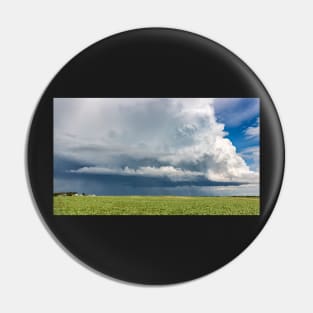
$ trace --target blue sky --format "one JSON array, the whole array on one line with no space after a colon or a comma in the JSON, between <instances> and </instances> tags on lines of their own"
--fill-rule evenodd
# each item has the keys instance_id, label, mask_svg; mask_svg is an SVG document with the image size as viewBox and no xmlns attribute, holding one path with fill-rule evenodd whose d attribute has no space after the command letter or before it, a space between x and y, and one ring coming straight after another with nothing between
<instances>
[{"instance_id":1,"label":"blue sky","mask_svg":"<svg viewBox=\"0 0 313 313\"><path fill-rule=\"evenodd\" d=\"M148 195L258 195L259 191L259 99L220 98L216 99L206 98L55 98L54 102L54 192L73 191L101 195L139 194Z\"/></svg>"},{"instance_id":2,"label":"blue sky","mask_svg":"<svg viewBox=\"0 0 313 313\"><path fill-rule=\"evenodd\" d=\"M260 106L258 98L228 98L226 99L216 99L214 104L217 120L225 125L224 129L228 134L226 137L230 139L237 150L241 154L248 165L254 168L259 168L259 159L255 159L248 152L254 151L258 154L259 150L260 141L259 132L259 108Z\"/></svg>"}]
</instances>

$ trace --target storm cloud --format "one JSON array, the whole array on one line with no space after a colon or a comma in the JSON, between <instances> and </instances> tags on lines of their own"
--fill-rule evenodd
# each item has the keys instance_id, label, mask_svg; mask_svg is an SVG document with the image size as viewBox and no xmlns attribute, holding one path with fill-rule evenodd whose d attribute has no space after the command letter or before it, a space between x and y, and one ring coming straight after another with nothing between
<instances>
[{"instance_id":1,"label":"storm cloud","mask_svg":"<svg viewBox=\"0 0 313 313\"><path fill-rule=\"evenodd\" d=\"M127 98L55 98L54 104L54 191L66 191L70 189L74 191L101 194L211 194L215 190L221 194L224 186L232 194L258 194L259 173L258 168L247 165L244 153L240 153L228 137L224 124L216 118L216 100L201 98ZM247 111L256 110L248 106Z\"/></svg>"}]
</instances>

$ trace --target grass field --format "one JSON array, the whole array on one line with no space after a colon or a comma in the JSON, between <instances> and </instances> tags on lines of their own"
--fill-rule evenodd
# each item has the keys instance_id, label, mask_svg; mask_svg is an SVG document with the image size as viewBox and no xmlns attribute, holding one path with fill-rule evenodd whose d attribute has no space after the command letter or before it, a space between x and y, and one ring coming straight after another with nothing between
<instances>
[{"instance_id":1,"label":"grass field","mask_svg":"<svg viewBox=\"0 0 313 313\"><path fill-rule=\"evenodd\" d=\"M259 197L196 197L174 196L54 196L54 214L57 215L259 215L260 211L260 204Z\"/></svg>"}]
</instances>

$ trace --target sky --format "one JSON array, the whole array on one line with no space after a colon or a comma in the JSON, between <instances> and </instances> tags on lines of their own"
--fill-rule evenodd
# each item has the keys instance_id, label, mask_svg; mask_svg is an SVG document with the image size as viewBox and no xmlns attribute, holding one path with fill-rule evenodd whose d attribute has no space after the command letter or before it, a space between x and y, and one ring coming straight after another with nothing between
<instances>
[{"instance_id":1,"label":"sky","mask_svg":"<svg viewBox=\"0 0 313 313\"><path fill-rule=\"evenodd\" d=\"M259 129L260 125L259 106L259 99L254 98L78 98L54 98L54 192L74 192L101 195L178 195L203 196L259 195Z\"/></svg>"}]
</instances>

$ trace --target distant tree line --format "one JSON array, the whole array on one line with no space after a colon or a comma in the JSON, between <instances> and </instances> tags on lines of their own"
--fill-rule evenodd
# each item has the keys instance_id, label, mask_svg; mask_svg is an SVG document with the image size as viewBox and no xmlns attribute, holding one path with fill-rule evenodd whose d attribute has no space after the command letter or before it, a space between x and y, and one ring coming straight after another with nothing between
<instances>
[{"instance_id":1,"label":"distant tree line","mask_svg":"<svg viewBox=\"0 0 313 313\"><path fill-rule=\"evenodd\" d=\"M69 196L78 195L78 193L76 192L57 192L52 194L55 196ZM87 194L83 193L81 195L85 196Z\"/></svg>"}]
</instances>

